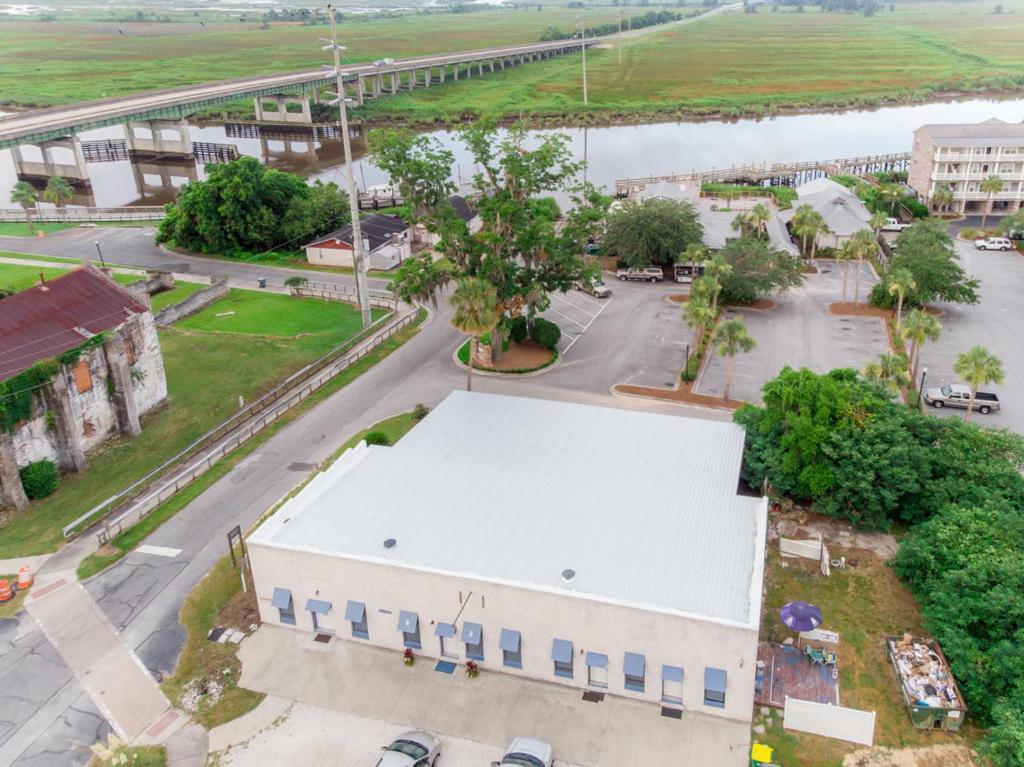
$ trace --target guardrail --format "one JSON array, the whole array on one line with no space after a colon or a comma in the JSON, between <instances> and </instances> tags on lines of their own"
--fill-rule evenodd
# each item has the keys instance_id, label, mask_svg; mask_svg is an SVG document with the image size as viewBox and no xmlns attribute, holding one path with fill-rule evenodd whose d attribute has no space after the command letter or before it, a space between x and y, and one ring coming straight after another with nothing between
<instances>
[{"instance_id":1,"label":"guardrail","mask_svg":"<svg viewBox=\"0 0 1024 767\"><path fill-rule=\"evenodd\" d=\"M32 210L31 217L33 222L63 223L112 221L151 221L162 220L165 216L164 206L136 206L134 207L92 208L87 207L79 208L45 209ZM0 222L26 222L25 212L20 209L0 209Z\"/></svg>"},{"instance_id":2,"label":"guardrail","mask_svg":"<svg viewBox=\"0 0 1024 767\"><path fill-rule=\"evenodd\" d=\"M70 538L80 533L86 525L93 525L100 519L109 517L99 532L99 539L103 544L183 489L208 470L219 460L243 444L264 428L384 342L415 322L419 310L415 308L397 316L392 315L382 318L368 328L295 373L271 391L222 422L156 468L115 495L98 504L63 528L64 538Z\"/></svg>"}]
</instances>

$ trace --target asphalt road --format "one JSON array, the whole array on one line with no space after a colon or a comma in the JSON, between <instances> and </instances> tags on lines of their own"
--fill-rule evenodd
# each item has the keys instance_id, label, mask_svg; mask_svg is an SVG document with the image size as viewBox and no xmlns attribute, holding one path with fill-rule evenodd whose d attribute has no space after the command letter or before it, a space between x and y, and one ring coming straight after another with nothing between
<instances>
[{"instance_id":1,"label":"asphalt road","mask_svg":"<svg viewBox=\"0 0 1024 767\"><path fill-rule=\"evenodd\" d=\"M451 355L463 339L449 324L445 303L415 339L308 413L282 429L259 449L156 531L143 543L181 552L171 557L135 552L85 585L147 667L162 674L174 669L185 637L177 615L184 597L226 550L226 532L237 524L246 528L306 476L291 465L321 462L360 429L421 402L433 407L453 390L464 386L464 372L453 364ZM675 333L682 324L678 308L663 299L679 286L613 283L614 295L553 369L541 376L520 379L474 376L476 390L581 402L727 420L729 414L639 399L613 397L608 391L613 384L639 376L656 382L679 373L680 361L669 355L658 364L659 351L650 342ZM34 623L24 612L18 620L0 621L0 765L60 767L87 763L87 748L107 727ZM167 268L167 258L137 229L76 229L62 235L27 241L0 237L0 249L17 250L74 257L85 254L97 237L113 262ZM180 260L191 272L203 274L230 269L233 280L248 281L267 271L263 267L194 258ZM270 270L282 281L292 270ZM586 296L568 295L564 300L575 301Z\"/></svg>"}]
</instances>

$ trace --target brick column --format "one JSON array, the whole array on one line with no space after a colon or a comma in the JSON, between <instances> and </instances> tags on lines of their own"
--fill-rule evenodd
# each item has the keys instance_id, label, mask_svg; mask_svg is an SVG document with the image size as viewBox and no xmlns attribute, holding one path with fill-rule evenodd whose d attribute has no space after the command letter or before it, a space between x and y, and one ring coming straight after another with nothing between
<instances>
[{"instance_id":1,"label":"brick column","mask_svg":"<svg viewBox=\"0 0 1024 767\"><path fill-rule=\"evenodd\" d=\"M23 509L30 504L23 488L15 455L12 434L0 429L0 505L11 507L17 510Z\"/></svg>"},{"instance_id":2,"label":"brick column","mask_svg":"<svg viewBox=\"0 0 1024 767\"><path fill-rule=\"evenodd\" d=\"M66 470L83 471L87 465L85 457L79 420L71 401L67 371L64 365L42 390L54 418L54 427L56 434L56 449L59 467Z\"/></svg>"},{"instance_id":3,"label":"brick column","mask_svg":"<svg viewBox=\"0 0 1024 767\"><path fill-rule=\"evenodd\" d=\"M137 405L134 394L126 340L121 333L116 333L104 343L103 347L113 392L113 400L119 431L128 436L137 436L141 431Z\"/></svg>"}]
</instances>

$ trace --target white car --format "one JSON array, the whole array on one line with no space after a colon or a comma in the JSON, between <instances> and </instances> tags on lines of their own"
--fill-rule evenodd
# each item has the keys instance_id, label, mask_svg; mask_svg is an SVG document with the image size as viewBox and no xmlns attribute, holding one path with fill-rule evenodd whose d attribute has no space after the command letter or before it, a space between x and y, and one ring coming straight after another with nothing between
<instances>
[{"instance_id":1,"label":"white car","mask_svg":"<svg viewBox=\"0 0 1024 767\"><path fill-rule=\"evenodd\" d=\"M911 223L902 222L896 218L890 217L886 219L885 224L881 227L882 231L893 232L900 232L911 226Z\"/></svg>"},{"instance_id":2,"label":"white car","mask_svg":"<svg viewBox=\"0 0 1024 767\"><path fill-rule=\"evenodd\" d=\"M1011 241L1007 238L994 237L990 238L977 239L974 243L976 248L982 250L994 250L1007 251L1013 248Z\"/></svg>"},{"instance_id":3,"label":"white car","mask_svg":"<svg viewBox=\"0 0 1024 767\"><path fill-rule=\"evenodd\" d=\"M440 741L433 735L425 731L408 731L398 736L390 745L381 747L383 752L381 756L375 764L375 767L434 767L440 755Z\"/></svg>"},{"instance_id":4,"label":"white car","mask_svg":"<svg viewBox=\"0 0 1024 767\"><path fill-rule=\"evenodd\" d=\"M552 767L554 759L552 746L541 740L529 737L515 737L509 745L504 756L500 762L493 762L491 767Z\"/></svg>"}]
</instances>

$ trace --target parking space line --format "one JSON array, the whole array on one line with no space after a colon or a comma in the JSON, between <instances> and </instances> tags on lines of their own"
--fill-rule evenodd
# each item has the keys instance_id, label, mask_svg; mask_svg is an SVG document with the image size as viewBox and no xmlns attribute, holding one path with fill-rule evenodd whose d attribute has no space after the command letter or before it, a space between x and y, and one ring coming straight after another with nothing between
<instances>
[{"instance_id":1,"label":"parking space line","mask_svg":"<svg viewBox=\"0 0 1024 767\"><path fill-rule=\"evenodd\" d=\"M582 327L581 331L576 336L570 343L562 353L563 357L568 352L579 338L580 338L607 307L613 299L611 296L606 301L602 303L601 308L593 316L586 326Z\"/></svg>"},{"instance_id":2,"label":"parking space line","mask_svg":"<svg viewBox=\"0 0 1024 767\"><path fill-rule=\"evenodd\" d=\"M580 322L550 306L549 306L547 311L550 311L572 322L581 328L586 327Z\"/></svg>"}]
</instances>

